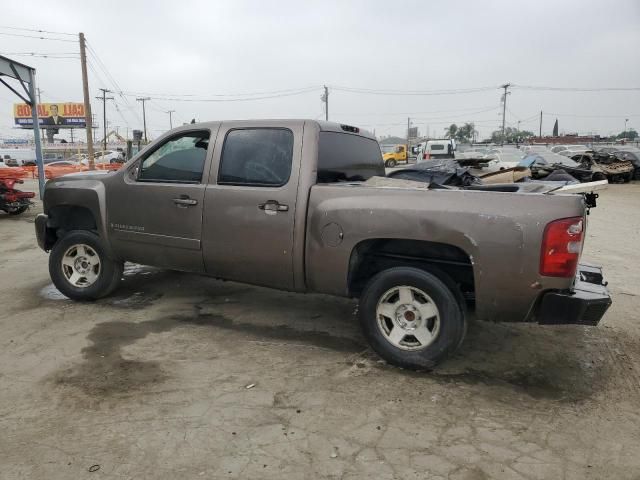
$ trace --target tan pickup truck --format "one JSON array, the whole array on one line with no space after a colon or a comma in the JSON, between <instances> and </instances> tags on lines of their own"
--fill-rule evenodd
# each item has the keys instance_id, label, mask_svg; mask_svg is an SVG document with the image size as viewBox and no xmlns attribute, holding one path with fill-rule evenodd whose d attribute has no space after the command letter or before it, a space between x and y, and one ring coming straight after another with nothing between
<instances>
[{"instance_id":1,"label":"tan pickup truck","mask_svg":"<svg viewBox=\"0 0 640 480\"><path fill-rule=\"evenodd\" d=\"M75 300L91 300L110 294L120 282L124 261L192 272L285 290L359 298L359 317L364 333L374 350L391 363L413 369L430 368L456 349L463 341L469 308L482 320L596 325L611 303L599 268L578 264L585 234L587 206L583 195L539 193L541 185L476 186L457 189L434 189L386 178L379 145L373 136L352 126L306 120L204 122L173 129L148 146L117 171L74 174L48 181L44 196L44 213L37 217L35 227L40 247L50 252L49 267L52 280L62 293Z\"/></svg>"}]
</instances>

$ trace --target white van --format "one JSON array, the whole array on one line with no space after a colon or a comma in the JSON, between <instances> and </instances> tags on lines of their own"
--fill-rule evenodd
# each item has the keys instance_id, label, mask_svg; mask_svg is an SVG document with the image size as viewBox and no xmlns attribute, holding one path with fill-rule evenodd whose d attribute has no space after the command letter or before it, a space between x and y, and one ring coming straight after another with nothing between
<instances>
[{"instance_id":1,"label":"white van","mask_svg":"<svg viewBox=\"0 0 640 480\"><path fill-rule=\"evenodd\" d=\"M454 152L456 148L455 139L443 139L441 140L430 140L419 144L417 151L417 162L435 159L449 158L453 159L455 156Z\"/></svg>"}]
</instances>

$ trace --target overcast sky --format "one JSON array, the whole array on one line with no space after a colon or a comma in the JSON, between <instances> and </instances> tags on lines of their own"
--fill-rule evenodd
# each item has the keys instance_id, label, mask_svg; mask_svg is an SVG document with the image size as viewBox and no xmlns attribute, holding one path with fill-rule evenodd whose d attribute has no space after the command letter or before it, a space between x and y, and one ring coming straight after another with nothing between
<instances>
[{"instance_id":1,"label":"overcast sky","mask_svg":"<svg viewBox=\"0 0 640 480\"><path fill-rule=\"evenodd\" d=\"M408 116L422 133L441 137L447 124L473 121L483 138L501 125L500 85L509 81L516 85L581 88L640 87L640 0L604 1L600 0L550 1L319 1L129 1L89 2L53 0L3 2L0 34L0 53L76 53L78 42L53 41L15 36L39 34L5 28L29 28L72 33L85 32L88 42L117 84L110 81L92 54L89 80L93 111L101 123L103 103L93 99L102 87L126 92L107 104L108 124L121 130L142 128L142 108L135 96L149 96L146 121L152 138L169 128L168 110L175 110L174 126L195 118L199 121L248 118L323 118L322 84L329 86L329 119L361 126L383 135L405 135ZM535 90L514 87L507 101L507 124L538 132L539 112L543 110L543 134L550 134L557 116L561 131L607 134L624 130L624 118L629 118L628 127L640 130L640 90L584 92ZM43 101L82 101L81 69L78 58L42 58L8 55L36 68ZM16 99L10 91L0 87L0 136L26 136L13 128L12 105ZM301 94L251 101L205 102L201 100L246 98L245 94L302 89ZM392 95L388 92L425 92L493 87L485 90L447 95ZM348 92L338 88L375 90L386 94ZM74 41L72 36L47 35Z\"/></svg>"}]
</instances>

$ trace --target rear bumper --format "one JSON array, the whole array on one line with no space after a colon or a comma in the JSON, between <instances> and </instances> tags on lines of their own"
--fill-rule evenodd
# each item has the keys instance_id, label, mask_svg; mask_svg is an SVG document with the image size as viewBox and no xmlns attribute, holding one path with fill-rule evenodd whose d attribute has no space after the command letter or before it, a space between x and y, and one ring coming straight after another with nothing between
<instances>
[{"instance_id":1,"label":"rear bumper","mask_svg":"<svg viewBox=\"0 0 640 480\"><path fill-rule=\"evenodd\" d=\"M601 267L582 264L578 268L575 284L572 290L564 292L558 292L552 291L544 293L537 307L535 316L538 323L543 325L576 324L594 326L598 324L611 304L612 300L603 277Z\"/></svg>"}]
</instances>

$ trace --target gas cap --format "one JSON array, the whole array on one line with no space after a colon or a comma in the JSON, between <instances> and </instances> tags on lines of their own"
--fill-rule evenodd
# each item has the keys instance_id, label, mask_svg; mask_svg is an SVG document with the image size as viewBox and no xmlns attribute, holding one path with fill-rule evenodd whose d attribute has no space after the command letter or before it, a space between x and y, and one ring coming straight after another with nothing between
<instances>
[{"instance_id":1,"label":"gas cap","mask_svg":"<svg viewBox=\"0 0 640 480\"><path fill-rule=\"evenodd\" d=\"M331 247L335 247L339 245L342 241L344 236L342 228L336 223L329 223L323 227L321 235L322 241L324 245Z\"/></svg>"}]
</instances>

